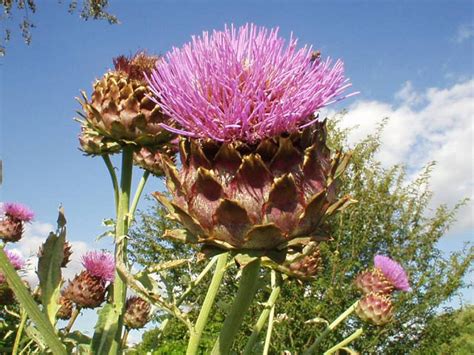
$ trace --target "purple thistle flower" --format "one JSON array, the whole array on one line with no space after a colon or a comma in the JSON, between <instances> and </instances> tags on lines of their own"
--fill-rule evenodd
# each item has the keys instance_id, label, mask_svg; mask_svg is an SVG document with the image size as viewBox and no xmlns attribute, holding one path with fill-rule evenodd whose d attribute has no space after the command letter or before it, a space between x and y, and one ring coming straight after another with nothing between
<instances>
[{"instance_id":1,"label":"purple thistle flower","mask_svg":"<svg viewBox=\"0 0 474 355\"><path fill-rule=\"evenodd\" d=\"M11 203L4 203L1 208L3 213L8 217L25 222L29 222L34 218L34 214L29 208L22 204L18 203L14 203L10 202Z\"/></svg>"},{"instance_id":2,"label":"purple thistle flower","mask_svg":"<svg viewBox=\"0 0 474 355\"><path fill-rule=\"evenodd\" d=\"M92 275L100 278L106 282L113 282L115 275L115 265L114 256L108 252L96 251L92 251L85 254L82 258L82 263L86 270Z\"/></svg>"},{"instance_id":3,"label":"purple thistle flower","mask_svg":"<svg viewBox=\"0 0 474 355\"><path fill-rule=\"evenodd\" d=\"M376 255L374 258L374 266L380 270L384 275L393 285L397 289L404 291L410 291L409 281L406 273L402 266L393 260L386 256L380 255Z\"/></svg>"},{"instance_id":4,"label":"purple thistle flower","mask_svg":"<svg viewBox=\"0 0 474 355\"><path fill-rule=\"evenodd\" d=\"M7 250L3 249L7 257L14 268L15 270L19 270L23 268L25 264L25 262L19 252ZM0 284L4 283L5 282L5 278L3 274L3 273L0 272Z\"/></svg>"},{"instance_id":5,"label":"purple thistle flower","mask_svg":"<svg viewBox=\"0 0 474 355\"><path fill-rule=\"evenodd\" d=\"M173 48L164 59L157 62L156 68L148 80L156 101L166 113L180 125L182 129L173 128L163 124L164 128L176 133L197 138L209 138L219 141L230 141L239 140L253 143L267 137L275 136L285 132L294 132L303 126L307 126L315 121L314 114L318 109L349 96L341 96L344 90L351 85L344 76L343 62L339 60L332 65L331 59L321 60L312 56L312 47L297 48L297 39L291 37L287 46L284 39L278 36L278 28L268 30L250 23L237 29L233 26L225 27L224 31L203 32L202 36L192 37L192 41L181 48Z\"/></svg>"}]
</instances>

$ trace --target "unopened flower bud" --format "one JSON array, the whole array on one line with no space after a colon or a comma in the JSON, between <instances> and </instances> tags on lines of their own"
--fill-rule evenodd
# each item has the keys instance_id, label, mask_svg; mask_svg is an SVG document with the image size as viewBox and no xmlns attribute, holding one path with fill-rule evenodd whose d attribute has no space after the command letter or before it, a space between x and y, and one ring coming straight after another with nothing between
<instances>
[{"instance_id":1,"label":"unopened flower bud","mask_svg":"<svg viewBox=\"0 0 474 355\"><path fill-rule=\"evenodd\" d=\"M390 297L385 295L375 293L371 293L364 296L358 303L355 311L358 316L363 320L372 323L376 325L383 325L391 321L393 317L393 310L392 303Z\"/></svg>"},{"instance_id":2,"label":"unopened flower bud","mask_svg":"<svg viewBox=\"0 0 474 355\"><path fill-rule=\"evenodd\" d=\"M132 329L136 329L143 328L149 320L150 313L151 307L149 303L141 298L136 296L132 296L127 300L126 305L126 309L124 317L124 323L128 328Z\"/></svg>"}]
</instances>

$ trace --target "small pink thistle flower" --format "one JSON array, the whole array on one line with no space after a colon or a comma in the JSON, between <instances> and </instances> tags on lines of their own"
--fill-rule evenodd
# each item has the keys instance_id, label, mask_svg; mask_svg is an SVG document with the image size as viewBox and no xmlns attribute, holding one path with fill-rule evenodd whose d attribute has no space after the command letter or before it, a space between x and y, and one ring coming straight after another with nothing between
<instances>
[{"instance_id":1,"label":"small pink thistle flower","mask_svg":"<svg viewBox=\"0 0 474 355\"><path fill-rule=\"evenodd\" d=\"M410 290L409 281L406 273L402 266L393 260L386 256L380 255L376 255L374 258L374 266L382 272L386 279L390 281L396 289L401 290L406 292Z\"/></svg>"},{"instance_id":2,"label":"small pink thistle flower","mask_svg":"<svg viewBox=\"0 0 474 355\"><path fill-rule=\"evenodd\" d=\"M14 203L10 202L11 203L4 203L2 207L2 211L7 217L24 222L29 222L34 218L34 214L29 208L22 204L18 203Z\"/></svg>"},{"instance_id":3,"label":"small pink thistle flower","mask_svg":"<svg viewBox=\"0 0 474 355\"><path fill-rule=\"evenodd\" d=\"M108 252L96 251L92 251L85 254L82 258L82 263L86 270L92 275L101 278L105 282L113 282L115 275L115 265L114 256Z\"/></svg>"},{"instance_id":4,"label":"small pink thistle flower","mask_svg":"<svg viewBox=\"0 0 474 355\"><path fill-rule=\"evenodd\" d=\"M287 46L284 39L278 36L278 28L268 30L250 23L237 29L233 26L225 27L224 31L203 32L202 36L192 37L192 41L179 49L175 48L166 55L165 59L157 62L156 68L148 79L150 88L163 111L178 123L183 129L178 129L162 124L164 128L181 135L198 138L210 138L217 141L240 141L253 143L265 138L296 131L315 122L314 113L321 108L349 96L342 96L343 91L351 85L344 76L343 62L339 60L332 64L330 59L322 60L313 56L312 48L306 46L297 50L297 39L291 37Z\"/></svg>"},{"instance_id":5,"label":"small pink thistle flower","mask_svg":"<svg viewBox=\"0 0 474 355\"><path fill-rule=\"evenodd\" d=\"M25 264L25 262L21 255L17 252L16 251L4 250L5 253L10 262L14 268L15 270L19 270L23 268ZM3 274L3 273L0 272L0 284L4 283L5 282L5 278Z\"/></svg>"}]
</instances>

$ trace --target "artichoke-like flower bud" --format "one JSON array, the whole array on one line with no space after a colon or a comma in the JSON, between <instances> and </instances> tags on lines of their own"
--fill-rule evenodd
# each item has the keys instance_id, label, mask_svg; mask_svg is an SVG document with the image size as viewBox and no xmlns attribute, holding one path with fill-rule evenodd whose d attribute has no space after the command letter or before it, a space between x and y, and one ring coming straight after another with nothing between
<instances>
[{"instance_id":1,"label":"artichoke-like flower bud","mask_svg":"<svg viewBox=\"0 0 474 355\"><path fill-rule=\"evenodd\" d=\"M338 153L333 156L325 143L326 137L325 123L318 122L301 131L266 139L255 145L240 142L218 143L210 140L203 142L185 139L180 143L181 170L177 169L169 159L163 159L168 188L174 200L169 202L160 192L153 195L170 211L170 216L181 223L187 229L186 233L168 232L166 236L227 249L249 249L267 251L277 251L296 246L302 247L311 241L328 240L323 223L326 218L351 203L349 196L337 200L336 193L338 178L348 164L349 156Z\"/></svg>"},{"instance_id":2,"label":"artichoke-like flower bud","mask_svg":"<svg viewBox=\"0 0 474 355\"><path fill-rule=\"evenodd\" d=\"M172 157L176 154L177 149L172 145L164 146L159 149L151 149L144 147L142 147L134 153L133 160L134 160L134 164L151 173L156 176L163 176L162 159L163 154Z\"/></svg>"},{"instance_id":3,"label":"artichoke-like flower bud","mask_svg":"<svg viewBox=\"0 0 474 355\"><path fill-rule=\"evenodd\" d=\"M1 209L3 216L0 217L0 238L5 242L15 242L21 239L23 233L24 227L24 223L30 222L34 217L34 213L27 207L21 204L17 203L4 203Z\"/></svg>"},{"instance_id":4,"label":"artichoke-like flower bud","mask_svg":"<svg viewBox=\"0 0 474 355\"><path fill-rule=\"evenodd\" d=\"M317 247L313 252L291 263L288 268L293 276L303 279L311 279L315 277L322 267L322 259L320 253L320 251Z\"/></svg>"},{"instance_id":5,"label":"artichoke-like flower bud","mask_svg":"<svg viewBox=\"0 0 474 355\"><path fill-rule=\"evenodd\" d=\"M87 155L92 155L113 154L119 152L122 148L120 144L113 140L109 138L105 137L96 131L92 129L85 126L81 126L81 132L79 136L80 149Z\"/></svg>"},{"instance_id":6,"label":"artichoke-like flower bud","mask_svg":"<svg viewBox=\"0 0 474 355\"><path fill-rule=\"evenodd\" d=\"M144 327L149 320L151 308L151 305L146 301L141 298L136 296L131 296L133 297L128 298L126 304L126 310L124 316L124 325L130 329L139 329Z\"/></svg>"},{"instance_id":7,"label":"artichoke-like flower bud","mask_svg":"<svg viewBox=\"0 0 474 355\"><path fill-rule=\"evenodd\" d=\"M341 94L350 85L344 77L343 63L339 61L332 66L331 61L312 60L312 49L307 47L298 50L293 38L287 47L284 40L278 36L278 29L267 30L250 24L237 29L233 27L196 37L182 48L173 50L158 63L149 80L155 100L176 123L176 127L162 126L186 137L181 139L179 151L182 165L179 169L165 156L163 166L172 202L157 192L156 197L168 210L171 216L186 228L181 231L170 231L166 235L186 242L203 244L229 250L260 250L268 254L306 245L308 242L328 239L322 228L325 218L350 203L349 197L338 200L336 194L338 178L348 164L349 156L331 152L326 145L326 130L324 122L319 122L314 114L320 108L343 98Z\"/></svg>"},{"instance_id":8,"label":"artichoke-like flower bud","mask_svg":"<svg viewBox=\"0 0 474 355\"><path fill-rule=\"evenodd\" d=\"M372 292L389 295L395 290L408 291L410 290L409 281L406 273L402 266L388 257L380 255L376 255L374 258L374 268L364 271L357 276L355 280L355 285L362 293L367 294Z\"/></svg>"},{"instance_id":9,"label":"artichoke-like flower bud","mask_svg":"<svg viewBox=\"0 0 474 355\"><path fill-rule=\"evenodd\" d=\"M73 280L69 282L68 286L64 289L64 296L76 304L79 308L95 308L99 306L104 302L106 293L106 284L102 278L95 276L85 270L75 276Z\"/></svg>"},{"instance_id":10,"label":"artichoke-like flower bud","mask_svg":"<svg viewBox=\"0 0 474 355\"><path fill-rule=\"evenodd\" d=\"M57 319L67 320L71 318L74 307L72 301L67 298L63 296L62 295L59 299L59 304L60 306L56 315Z\"/></svg>"},{"instance_id":11,"label":"artichoke-like flower bud","mask_svg":"<svg viewBox=\"0 0 474 355\"><path fill-rule=\"evenodd\" d=\"M84 92L79 100L83 110L82 132L79 138L82 150L89 154L98 154L113 153L119 150L121 145L128 144L133 144L141 146L158 147L168 142L173 135L159 125L168 119L162 112L158 104L148 98L151 93L146 84L145 75L150 74L159 58L155 56L150 56L141 51L131 58L123 56L114 59L114 70L108 72L93 84L94 89L90 101Z\"/></svg>"},{"instance_id":12,"label":"artichoke-like flower bud","mask_svg":"<svg viewBox=\"0 0 474 355\"><path fill-rule=\"evenodd\" d=\"M358 303L355 311L358 316L363 320L372 323L376 325L382 325L386 324L392 320L393 316L393 310L392 303L390 297L382 294L374 293L369 293L362 298Z\"/></svg>"},{"instance_id":13,"label":"artichoke-like flower bud","mask_svg":"<svg viewBox=\"0 0 474 355\"><path fill-rule=\"evenodd\" d=\"M113 281L115 273L115 265L113 256L105 252L97 252L93 251L86 254L83 258L82 263L85 268L80 274L76 275L74 279L70 281L64 291L63 296L75 303L79 308L95 308L101 305L105 299L107 283Z\"/></svg>"},{"instance_id":14,"label":"artichoke-like flower bud","mask_svg":"<svg viewBox=\"0 0 474 355\"><path fill-rule=\"evenodd\" d=\"M62 269L63 268L67 267L67 264L70 262L72 253L72 248L71 244L67 241L64 242L63 251L63 259L61 265ZM41 256L43 253L43 245L41 245L38 252L38 257L42 257Z\"/></svg>"},{"instance_id":15,"label":"artichoke-like flower bud","mask_svg":"<svg viewBox=\"0 0 474 355\"><path fill-rule=\"evenodd\" d=\"M389 295L393 292L394 288L391 282L387 280L383 273L382 273L380 269L374 268L372 269L363 271L356 277L355 282L356 287L364 294L367 294L373 292L381 294Z\"/></svg>"}]
</instances>

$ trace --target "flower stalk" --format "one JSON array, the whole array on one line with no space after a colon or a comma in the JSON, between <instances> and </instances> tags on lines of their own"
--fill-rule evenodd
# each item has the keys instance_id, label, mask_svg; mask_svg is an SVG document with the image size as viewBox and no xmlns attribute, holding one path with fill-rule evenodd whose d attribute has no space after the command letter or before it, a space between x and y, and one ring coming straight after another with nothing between
<instances>
[{"instance_id":1,"label":"flower stalk","mask_svg":"<svg viewBox=\"0 0 474 355\"><path fill-rule=\"evenodd\" d=\"M223 326L211 352L212 355L229 354L234 338L238 331L243 320L245 314L251 304L257 290L258 282L258 278L261 262L259 257L248 264L243 268L238 290L231 309L224 322Z\"/></svg>"},{"instance_id":2,"label":"flower stalk","mask_svg":"<svg viewBox=\"0 0 474 355\"><path fill-rule=\"evenodd\" d=\"M271 337L273 328L275 311L275 303L273 303L273 304L270 311L268 325L267 332L264 345L263 354L263 355L267 355L268 354L271 341ZM275 288L278 281L276 280L279 280L281 284L281 278L277 278L276 272L272 270L271 276L271 280L272 288L276 289Z\"/></svg>"},{"instance_id":3,"label":"flower stalk","mask_svg":"<svg viewBox=\"0 0 474 355\"><path fill-rule=\"evenodd\" d=\"M12 355L16 355L17 354L19 349L20 343L23 333L24 328L26 324L27 319L27 315L24 309L22 307L20 314L20 322L17 331L12 351Z\"/></svg>"},{"instance_id":4,"label":"flower stalk","mask_svg":"<svg viewBox=\"0 0 474 355\"><path fill-rule=\"evenodd\" d=\"M127 245L127 236L129 225L129 219L130 198L133 167L133 147L129 146L124 146L122 156L122 163L120 187L116 226L115 247L115 259L116 263L120 262L126 265L127 259L126 251ZM115 307L120 313L117 331L115 338L112 344L112 353L119 353L122 338L123 320L123 316L125 308L126 292L127 288L125 280L116 270L116 276L113 285L113 299Z\"/></svg>"},{"instance_id":5,"label":"flower stalk","mask_svg":"<svg viewBox=\"0 0 474 355\"><path fill-rule=\"evenodd\" d=\"M225 272L228 255L228 253L222 253L218 258L214 274L212 279L195 325L192 330L186 354L191 355L197 354L200 340L208 319L210 311L213 305Z\"/></svg>"},{"instance_id":6,"label":"flower stalk","mask_svg":"<svg viewBox=\"0 0 474 355\"><path fill-rule=\"evenodd\" d=\"M324 351L324 355L329 355L334 353L338 350L347 345L362 335L363 331L363 328L360 328L357 330L349 336L342 341L325 352Z\"/></svg>"},{"instance_id":7,"label":"flower stalk","mask_svg":"<svg viewBox=\"0 0 474 355\"><path fill-rule=\"evenodd\" d=\"M252 334L250 336L244 349L243 354L252 354L252 351L265 324L267 320L271 317L274 312L274 307L281 290L282 278L278 277L275 271L272 271L271 276L272 287L272 291L257 322L253 328ZM271 334L272 325L273 321L269 319L268 332Z\"/></svg>"},{"instance_id":8,"label":"flower stalk","mask_svg":"<svg viewBox=\"0 0 474 355\"><path fill-rule=\"evenodd\" d=\"M306 355L314 354L318 347L321 343L324 338L333 330L344 320L354 312L357 307L359 300L353 304L345 311L335 320L329 325L327 327L321 334L313 343L303 354Z\"/></svg>"}]
</instances>

